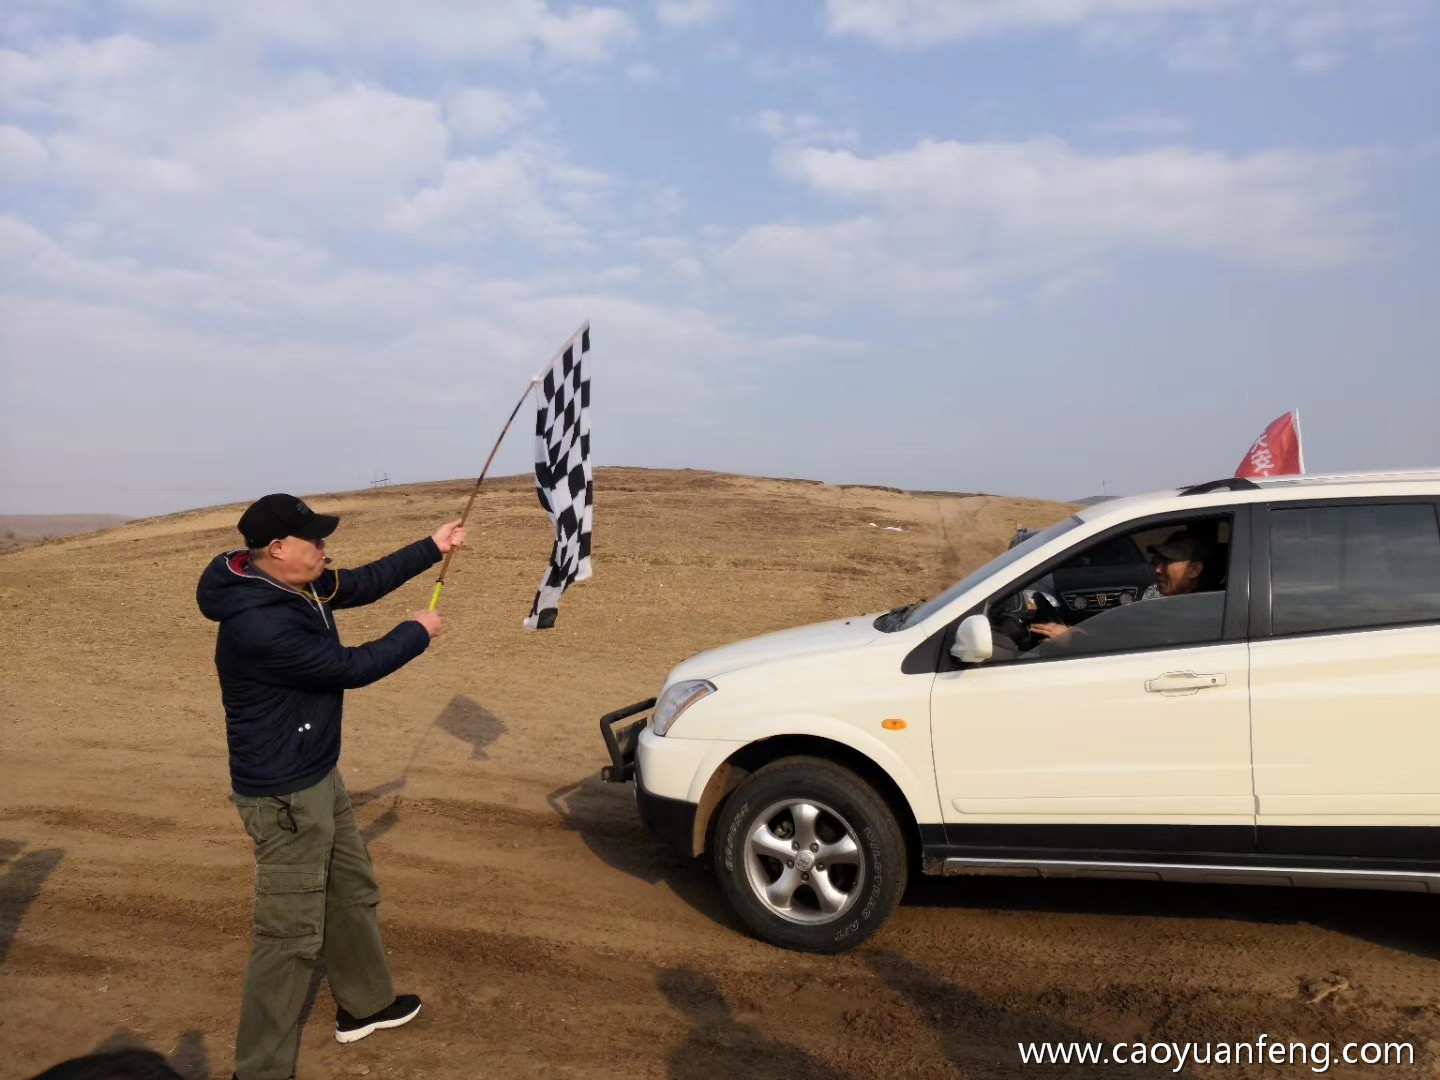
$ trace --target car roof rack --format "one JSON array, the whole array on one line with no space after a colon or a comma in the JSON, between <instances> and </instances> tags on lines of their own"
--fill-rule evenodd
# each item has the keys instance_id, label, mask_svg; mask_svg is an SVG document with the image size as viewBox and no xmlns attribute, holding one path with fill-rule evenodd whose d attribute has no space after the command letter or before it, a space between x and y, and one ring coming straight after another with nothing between
<instances>
[{"instance_id":1,"label":"car roof rack","mask_svg":"<svg viewBox=\"0 0 1440 1080\"><path fill-rule=\"evenodd\" d=\"M1238 491L1259 490L1259 486L1248 478L1240 477L1228 477L1223 479L1184 488L1180 492L1180 496L1192 496L1206 494L1219 491Z\"/></svg>"}]
</instances>

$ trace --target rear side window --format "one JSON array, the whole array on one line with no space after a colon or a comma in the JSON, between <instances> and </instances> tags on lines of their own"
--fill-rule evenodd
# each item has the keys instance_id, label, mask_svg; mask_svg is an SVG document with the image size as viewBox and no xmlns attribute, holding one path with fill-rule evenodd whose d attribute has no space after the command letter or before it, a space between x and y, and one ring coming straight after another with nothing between
<instances>
[{"instance_id":1,"label":"rear side window","mask_svg":"<svg viewBox=\"0 0 1440 1080\"><path fill-rule=\"evenodd\" d=\"M1269 513L1272 596L1272 633L1276 635L1378 627L1440 621L1440 520L1432 504L1359 505L1339 507L1274 509Z\"/></svg>"}]
</instances>

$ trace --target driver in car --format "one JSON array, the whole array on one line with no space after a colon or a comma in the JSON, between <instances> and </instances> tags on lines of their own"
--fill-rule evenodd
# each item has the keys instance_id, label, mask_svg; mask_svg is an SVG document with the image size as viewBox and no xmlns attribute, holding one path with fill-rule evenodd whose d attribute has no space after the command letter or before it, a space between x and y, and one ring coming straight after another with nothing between
<instances>
[{"instance_id":1,"label":"driver in car","mask_svg":"<svg viewBox=\"0 0 1440 1080\"><path fill-rule=\"evenodd\" d=\"M1156 580L1140 597L1141 601L1163 596L1175 596L1206 590L1210 576L1206 570L1219 564L1213 546L1203 537L1188 529L1181 529L1159 544L1149 548ZM1029 629L1037 638L1054 639L1070 633L1073 628L1062 622L1033 623Z\"/></svg>"}]
</instances>

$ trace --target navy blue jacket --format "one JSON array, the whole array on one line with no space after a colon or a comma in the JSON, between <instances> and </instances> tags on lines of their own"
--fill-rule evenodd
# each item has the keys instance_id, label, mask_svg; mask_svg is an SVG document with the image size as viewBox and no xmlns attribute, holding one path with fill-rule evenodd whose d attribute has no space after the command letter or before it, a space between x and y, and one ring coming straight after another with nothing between
<instances>
[{"instance_id":1,"label":"navy blue jacket","mask_svg":"<svg viewBox=\"0 0 1440 1080\"><path fill-rule=\"evenodd\" d=\"M431 639L422 624L408 619L377 640L352 648L342 646L330 609L360 606L376 601L440 560L439 549L430 537L365 566L348 570L328 570L302 594L254 571L246 550L220 554L205 568L197 588L197 602L203 615L220 624L214 656L225 710L232 787L237 794L249 796L286 795L320 782L337 763L340 755L343 690L374 683L424 652Z\"/></svg>"}]
</instances>

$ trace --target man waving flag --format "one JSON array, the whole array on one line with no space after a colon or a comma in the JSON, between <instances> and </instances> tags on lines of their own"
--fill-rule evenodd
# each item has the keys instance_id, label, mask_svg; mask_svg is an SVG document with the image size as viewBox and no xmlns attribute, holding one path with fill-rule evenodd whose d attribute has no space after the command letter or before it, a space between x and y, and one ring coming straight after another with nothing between
<instances>
[{"instance_id":1,"label":"man waving flag","mask_svg":"<svg viewBox=\"0 0 1440 1080\"><path fill-rule=\"evenodd\" d=\"M523 625L529 630L553 628L561 596L570 584L592 577L590 554L593 513L593 484L590 454L590 390L589 367L590 335L588 322L563 346L559 359L544 376L537 412L535 452L535 472L539 501L555 523L555 536L549 567Z\"/></svg>"}]
</instances>

